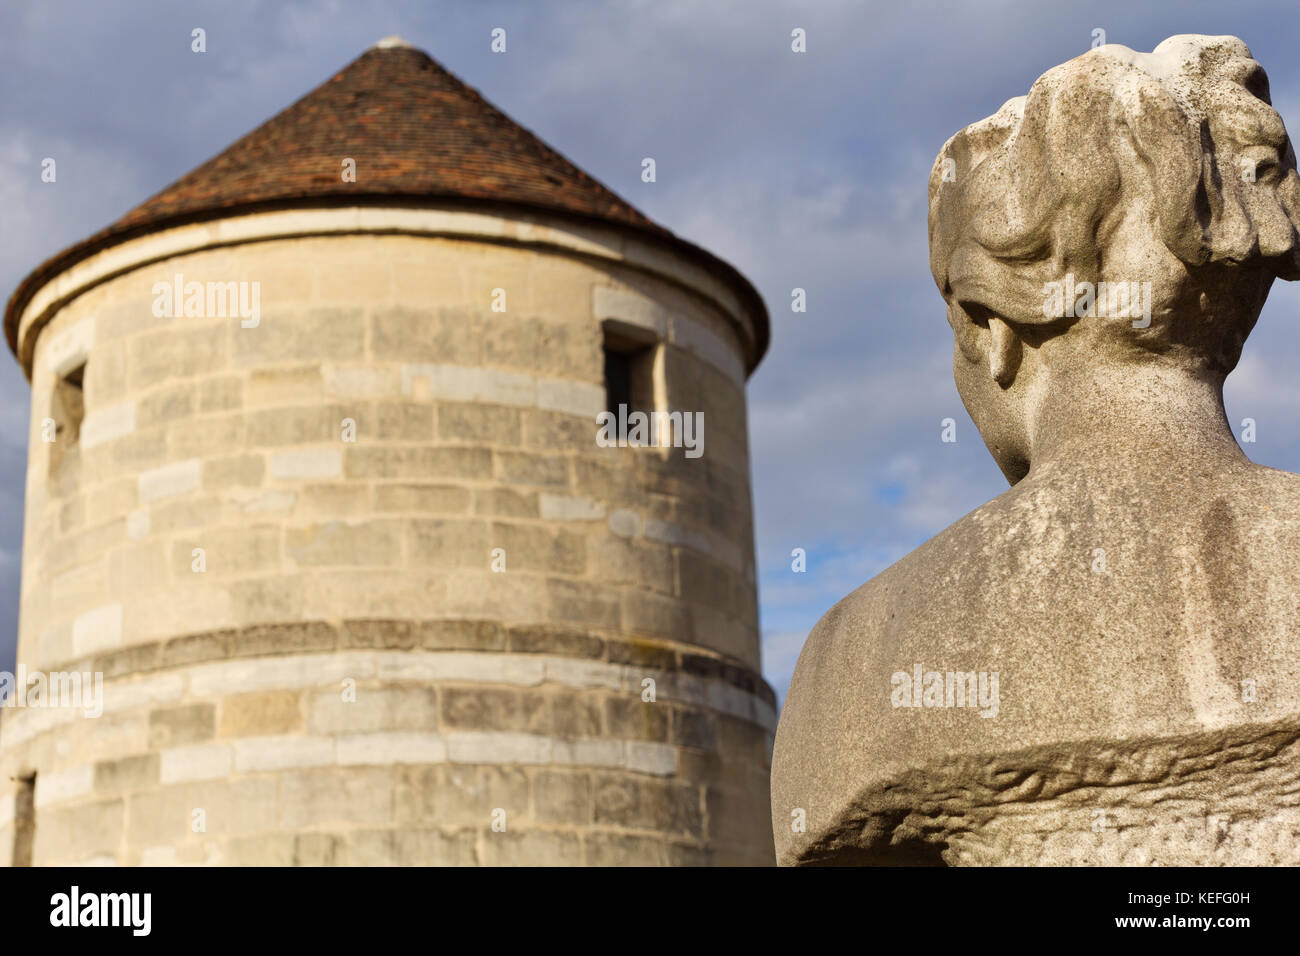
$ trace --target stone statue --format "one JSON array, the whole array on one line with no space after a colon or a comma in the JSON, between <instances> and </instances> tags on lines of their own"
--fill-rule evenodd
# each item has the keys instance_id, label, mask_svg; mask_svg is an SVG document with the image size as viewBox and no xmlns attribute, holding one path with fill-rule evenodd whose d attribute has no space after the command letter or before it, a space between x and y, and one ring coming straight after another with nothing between
<instances>
[{"instance_id":1,"label":"stone statue","mask_svg":"<svg viewBox=\"0 0 1300 956\"><path fill-rule=\"evenodd\" d=\"M1300 864L1300 476L1253 464L1236 443L1221 395L1275 277L1300 277L1300 180L1283 121L1270 105L1267 75L1235 37L1175 36L1147 54L1107 44L1046 72L1028 92L947 141L934 165L928 193L931 264L955 336L954 371L961 398L1011 487L850 594L824 616L806 642L781 716L772 768L773 822L779 861L786 864Z\"/></svg>"}]
</instances>

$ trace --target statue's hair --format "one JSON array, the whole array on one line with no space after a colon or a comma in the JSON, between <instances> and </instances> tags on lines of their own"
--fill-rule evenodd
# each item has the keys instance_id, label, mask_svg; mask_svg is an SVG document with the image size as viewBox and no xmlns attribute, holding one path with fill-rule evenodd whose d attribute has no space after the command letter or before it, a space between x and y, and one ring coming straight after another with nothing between
<instances>
[{"instance_id":1,"label":"statue's hair","mask_svg":"<svg viewBox=\"0 0 1300 956\"><path fill-rule=\"evenodd\" d=\"M1266 75L1243 43L1234 37L1172 36L1147 55L1116 45L1103 46L1044 73L1026 96L1008 101L997 113L960 131L945 144L932 169L929 187L929 229L932 272L954 321L979 308L1022 326L1045 324L1043 286L1072 274L1079 281L1135 281L1157 276L1106 275L1108 238L1122 217L1142 216L1150 223L1153 236L1191 271L1212 264L1266 263L1270 275L1300 278L1300 181L1282 119L1270 106ZM1260 147L1264 158L1254 182L1246 181L1228 133Z\"/></svg>"}]
</instances>

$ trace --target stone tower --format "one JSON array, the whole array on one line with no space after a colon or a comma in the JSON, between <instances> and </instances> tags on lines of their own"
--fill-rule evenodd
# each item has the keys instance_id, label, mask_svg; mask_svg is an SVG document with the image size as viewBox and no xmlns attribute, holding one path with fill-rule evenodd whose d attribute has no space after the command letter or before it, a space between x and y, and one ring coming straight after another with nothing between
<instances>
[{"instance_id":1,"label":"stone tower","mask_svg":"<svg viewBox=\"0 0 1300 956\"><path fill-rule=\"evenodd\" d=\"M8 300L4 330L33 387L18 668L53 688L73 674L102 675L102 716L36 696L0 712L0 855L14 864L113 862L121 864L710 864L771 862L768 768L775 699L760 674L744 383L768 345L767 313L752 286L732 267L659 227L502 114L421 52L394 38L380 43L305 97L120 220L39 266ZM703 413L703 449L598 444L597 414L617 403L639 411Z\"/></svg>"}]
</instances>

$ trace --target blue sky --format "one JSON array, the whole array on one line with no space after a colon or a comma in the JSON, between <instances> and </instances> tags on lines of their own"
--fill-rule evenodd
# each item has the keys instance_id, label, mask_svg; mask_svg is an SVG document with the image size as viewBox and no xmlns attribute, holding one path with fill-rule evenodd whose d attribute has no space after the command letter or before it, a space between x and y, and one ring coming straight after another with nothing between
<instances>
[{"instance_id":1,"label":"blue sky","mask_svg":"<svg viewBox=\"0 0 1300 956\"><path fill-rule=\"evenodd\" d=\"M1274 105L1291 125L1300 124L1300 29L1282 5L1256 2L1050 2L890 3L639 0L627 2L222 2L16 0L0 10L0 281L6 297L29 270L49 255L102 227L314 87L384 35L402 34L654 219L732 262L756 284L773 314L772 348L748 386L765 674L782 695L807 631L838 599L1006 486L959 401L951 376L951 337L928 268L925 216L929 167L947 136L1025 92L1041 72L1089 49L1096 28L1110 41L1146 51L1176 33L1236 34L1270 73ZM1230 422L1255 418L1258 441L1245 449L1260 463L1300 472L1300 289L1278 283L1226 391ZM15 638L29 395L16 363L0 356L0 670L9 667ZM40 183L40 160L57 158L58 184ZM490 30L507 29L508 54L490 53ZM190 30L206 29L208 53L190 53ZM789 311L793 287L807 289L808 312ZM807 53L790 52L790 30L807 30ZM957 420L957 443L940 442L940 420ZM640 161L656 158L657 182L640 182ZM793 548L808 552L807 572L791 571Z\"/></svg>"}]
</instances>

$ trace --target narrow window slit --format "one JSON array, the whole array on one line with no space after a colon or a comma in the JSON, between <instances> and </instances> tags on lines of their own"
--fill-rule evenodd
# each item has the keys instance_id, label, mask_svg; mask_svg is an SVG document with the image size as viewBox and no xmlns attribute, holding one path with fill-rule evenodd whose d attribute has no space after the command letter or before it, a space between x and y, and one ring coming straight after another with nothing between
<instances>
[{"instance_id":1,"label":"narrow window slit","mask_svg":"<svg viewBox=\"0 0 1300 956\"><path fill-rule=\"evenodd\" d=\"M604 372L607 410L618 416L621 406L626 406L626 414L638 411L649 413L655 409L654 382L654 361L658 342L651 332L608 319L603 325Z\"/></svg>"},{"instance_id":2,"label":"narrow window slit","mask_svg":"<svg viewBox=\"0 0 1300 956\"><path fill-rule=\"evenodd\" d=\"M34 804L36 772L17 778L18 787L14 795L13 837L11 859L11 867L30 867L32 862L36 822Z\"/></svg>"},{"instance_id":3,"label":"narrow window slit","mask_svg":"<svg viewBox=\"0 0 1300 956\"><path fill-rule=\"evenodd\" d=\"M78 447L85 412L84 389L85 362L57 378L52 396L50 415L54 423L54 441L50 449L50 476L54 477L61 472L72 454Z\"/></svg>"}]
</instances>

